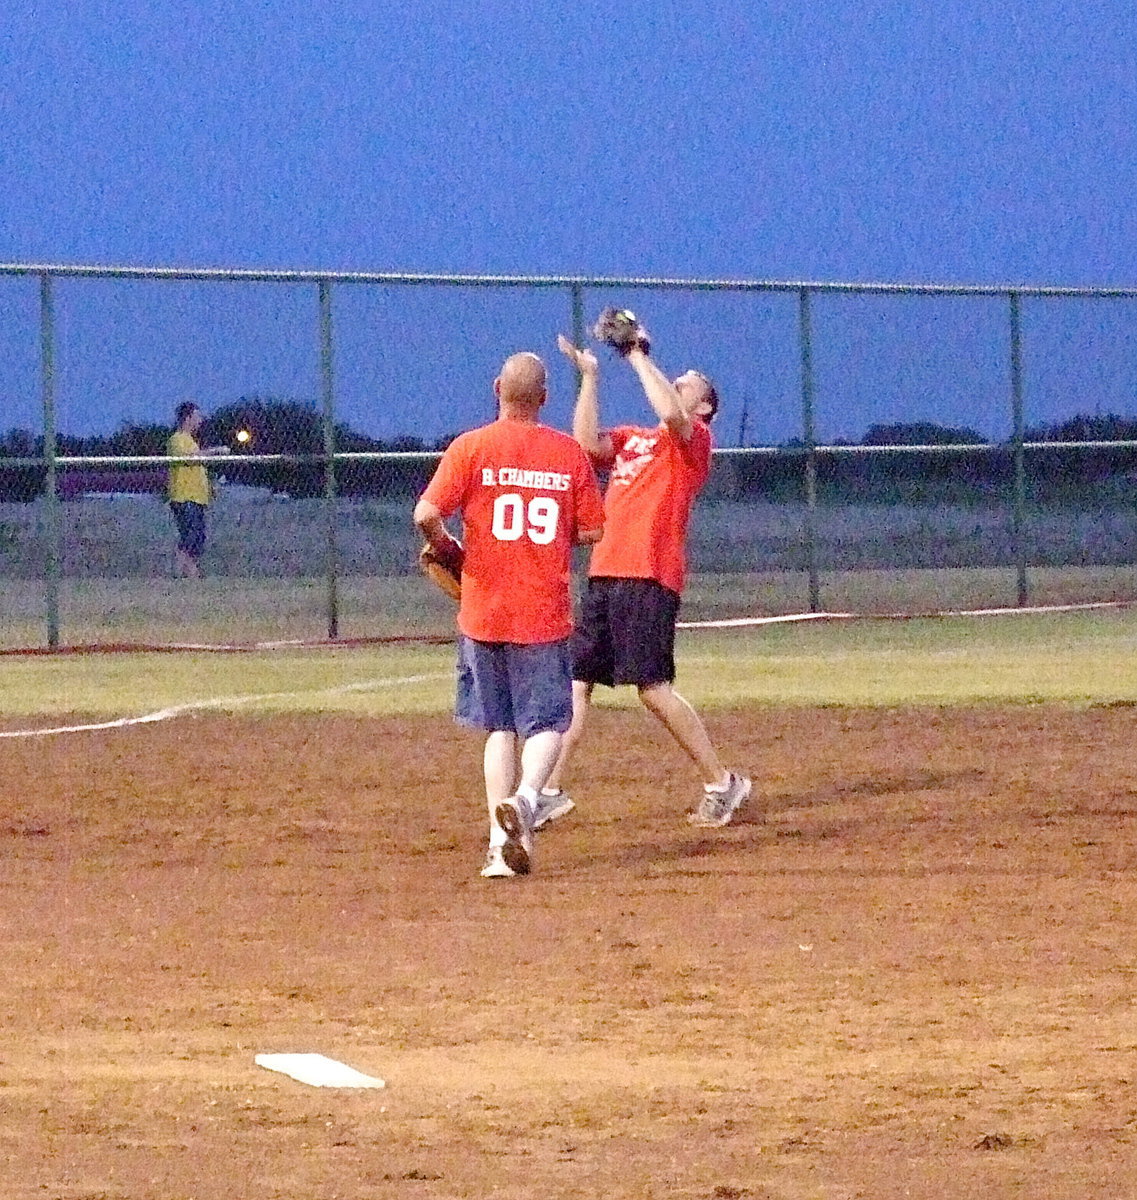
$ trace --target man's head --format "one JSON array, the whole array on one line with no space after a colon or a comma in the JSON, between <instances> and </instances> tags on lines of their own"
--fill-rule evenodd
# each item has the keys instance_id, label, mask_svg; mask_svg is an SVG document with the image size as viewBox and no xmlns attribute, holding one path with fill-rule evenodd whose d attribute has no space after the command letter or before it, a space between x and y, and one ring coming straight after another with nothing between
<instances>
[{"instance_id":1,"label":"man's head","mask_svg":"<svg viewBox=\"0 0 1137 1200\"><path fill-rule=\"evenodd\" d=\"M546 400L546 371L543 362L537 355L530 352L519 352L506 359L494 384L494 390L504 414L533 417Z\"/></svg>"},{"instance_id":2,"label":"man's head","mask_svg":"<svg viewBox=\"0 0 1137 1200\"><path fill-rule=\"evenodd\" d=\"M709 378L697 371L690 369L673 381L688 416L695 416L709 424L714 419L719 407L719 398L716 390Z\"/></svg>"},{"instance_id":3,"label":"man's head","mask_svg":"<svg viewBox=\"0 0 1137 1200\"><path fill-rule=\"evenodd\" d=\"M177 427L188 432L195 432L203 422L203 415L197 404L191 401L184 401L177 406L175 417Z\"/></svg>"}]
</instances>

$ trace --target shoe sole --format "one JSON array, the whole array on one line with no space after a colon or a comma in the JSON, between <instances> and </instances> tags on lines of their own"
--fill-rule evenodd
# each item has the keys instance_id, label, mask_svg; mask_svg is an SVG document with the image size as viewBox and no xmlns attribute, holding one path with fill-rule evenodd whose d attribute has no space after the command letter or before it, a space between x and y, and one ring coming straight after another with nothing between
<instances>
[{"instance_id":1,"label":"shoe sole","mask_svg":"<svg viewBox=\"0 0 1137 1200\"><path fill-rule=\"evenodd\" d=\"M566 796L559 804L541 812L540 816L534 819L531 828L535 831L543 827L549 823L567 814L575 808L574 802Z\"/></svg>"},{"instance_id":2,"label":"shoe sole","mask_svg":"<svg viewBox=\"0 0 1137 1200\"><path fill-rule=\"evenodd\" d=\"M509 868L508 864L503 863L500 867L484 868L480 871L481 878L509 878L514 876L515 872Z\"/></svg>"},{"instance_id":3,"label":"shoe sole","mask_svg":"<svg viewBox=\"0 0 1137 1200\"><path fill-rule=\"evenodd\" d=\"M751 794L752 788L752 781L746 778L745 785L738 798L720 820L699 820L696 813L690 813L688 819L690 824L698 828L720 828L730 823L735 815L742 807Z\"/></svg>"},{"instance_id":4,"label":"shoe sole","mask_svg":"<svg viewBox=\"0 0 1137 1200\"><path fill-rule=\"evenodd\" d=\"M516 875L528 875L531 869L530 854L524 843L525 830L521 814L515 805L505 802L496 807L495 816L507 839L502 849L502 858L509 869Z\"/></svg>"}]
</instances>

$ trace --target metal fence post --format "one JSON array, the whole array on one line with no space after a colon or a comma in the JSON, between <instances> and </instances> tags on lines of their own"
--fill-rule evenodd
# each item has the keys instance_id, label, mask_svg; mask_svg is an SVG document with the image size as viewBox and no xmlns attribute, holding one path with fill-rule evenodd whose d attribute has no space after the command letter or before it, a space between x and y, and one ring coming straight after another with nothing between
<instances>
[{"instance_id":1,"label":"metal fence post","mask_svg":"<svg viewBox=\"0 0 1137 1200\"><path fill-rule=\"evenodd\" d=\"M326 523L327 636L334 641L339 635L337 515L337 490L335 460L335 421L331 292L331 282L322 278L318 285L319 311L319 337L324 459L324 499Z\"/></svg>"},{"instance_id":2,"label":"metal fence post","mask_svg":"<svg viewBox=\"0 0 1137 1200\"><path fill-rule=\"evenodd\" d=\"M60 643L60 598L62 526L57 471L57 438L55 396L55 332L53 280L48 273L40 275L41 377L44 439L45 489L44 493L46 521L45 597L48 648L57 649Z\"/></svg>"},{"instance_id":3,"label":"metal fence post","mask_svg":"<svg viewBox=\"0 0 1137 1200\"><path fill-rule=\"evenodd\" d=\"M1012 291L1009 296L1010 342L1010 362L1012 413L1013 482L1012 533L1013 554L1016 566L1016 593L1018 606L1023 608L1028 602L1029 595L1026 564L1025 525L1026 490L1024 441L1025 435L1022 365L1021 307L1019 293Z\"/></svg>"},{"instance_id":4,"label":"metal fence post","mask_svg":"<svg viewBox=\"0 0 1137 1200\"><path fill-rule=\"evenodd\" d=\"M579 284L575 283L571 285L571 325L574 344L579 347L584 345L584 311L583 290Z\"/></svg>"},{"instance_id":5,"label":"metal fence post","mask_svg":"<svg viewBox=\"0 0 1137 1200\"><path fill-rule=\"evenodd\" d=\"M801 380L803 439L805 450L804 477L805 501L805 534L809 583L809 612L820 612L820 589L817 556L816 521L817 499L817 458L814 407L814 381L812 351L812 338L809 289L804 287L799 290L799 323L801 358Z\"/></svg>"}]
</instances>

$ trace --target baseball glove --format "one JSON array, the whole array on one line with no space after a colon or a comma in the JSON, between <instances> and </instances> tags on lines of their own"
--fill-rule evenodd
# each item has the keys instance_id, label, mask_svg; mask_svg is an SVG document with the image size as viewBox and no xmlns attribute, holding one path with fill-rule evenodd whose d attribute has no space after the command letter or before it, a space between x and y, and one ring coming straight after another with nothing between
<instances>
[{"instance_id":1,"label":"baseball glove","mask_svg":"<svg viewBox=\"0 0 1137 1200\"><path fill-rule=\"evenodd\" d=\"M452 538L447 545L437 548L428 543L423 546L418 557L419 566L428 579L454 600L459 601L461 597L461 575L464 553L461 543Z\"/></svg>"},{"instance_id":2,"label":"baseball glove","mask_svg":"<svg viewBox=\"0 0 1137 1200\"><path fill-rule=\"evenodd\" d=\"M592 331L597 340L610 346L621 356L625 356L634 348L638 348L646 354L650 352L650 337L631 310L608 307L602 311Z\"/></svg>"}]
</instances>

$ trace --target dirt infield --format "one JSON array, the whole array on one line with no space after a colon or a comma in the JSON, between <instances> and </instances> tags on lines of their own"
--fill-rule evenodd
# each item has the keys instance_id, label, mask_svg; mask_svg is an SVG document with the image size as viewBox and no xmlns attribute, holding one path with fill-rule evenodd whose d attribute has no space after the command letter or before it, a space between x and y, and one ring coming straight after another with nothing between
<instances>
[{"instance_id":1,"label":"dirt infield","mask_svg":"<svg viewBox=\"0 0 1137 1200\"><path fill-rule=\"evenodd\" d=\"M665 1197L750 1200L1006 1196L1072 1200L1137 1196L1137 776L1132 709L1023 707L958 710L752 710L713 714L712 732L756 778L755 798L734 827L696 832L681 819L693 792L688 771L640 712L601 711L574 781L578 810L539 835L535 874L526 880L481 881L480 739L441 720L214 717L109 732L0 743L3 930L0 940L0 1194L8 1200L361 1200L382 1197ZM257 1052L316 1050L389 1081L382 1091L349 1092L310 1088L253 1065Z\"/></svg>"}]
</instances>

